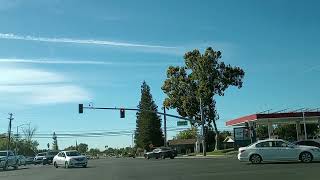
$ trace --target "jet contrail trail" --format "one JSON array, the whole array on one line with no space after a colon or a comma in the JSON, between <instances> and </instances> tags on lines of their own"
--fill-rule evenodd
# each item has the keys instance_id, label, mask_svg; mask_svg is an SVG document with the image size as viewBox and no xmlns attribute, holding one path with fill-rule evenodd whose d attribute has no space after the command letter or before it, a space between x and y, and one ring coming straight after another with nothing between
<instances>
[{"instance_id":1,"label":"jet contrail trail","mask_svg":"<svg viewBox=\"0 0 320 180\"><path fill-rule=\"evenodd\" d=\"M0 33L0 39L22 40L29 41L47 42L58 43L69 43L82 44L101 45L115 46L122 47L131 47L150 48L155 48L170 49L174 49L177 47L165 46L157 45L141 44L131 43L121 42L111 41L99 40L81 39L61 38L52 38L42 37L28 36L24 36L8 33Z\"/></svg>"},{"instance_id":2,"label":"jet contrail trail","mask_svg":"<svg viewBox=\"0 0 320 180\"><path fill-rule=\"evenodd\" d=\"M0 58L0 63L26 63L43 64L79 64L96 65L109 65L113 64L112 62L94 61L82 61L74 60L76 61L68 60L43 60L25 59L4 59Z\"/></svg>"}]
</instances>

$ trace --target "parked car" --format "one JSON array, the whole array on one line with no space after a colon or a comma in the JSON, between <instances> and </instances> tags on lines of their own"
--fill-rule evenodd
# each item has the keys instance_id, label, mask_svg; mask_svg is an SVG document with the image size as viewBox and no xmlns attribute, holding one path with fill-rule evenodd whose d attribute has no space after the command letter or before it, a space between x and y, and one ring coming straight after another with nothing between
<instances>
[{"instance_id":1,"label":"parked car","mask_svg":"<svg viewBox=\"0 0 320 180\"><path fill-rule=\"evenodd\" d=\"M296 145L301 145L308 146L312 146L320 148L320 143L314 140L300 140L302 141L297 141L293 143Z\"/></svg>"},{"instance_id":2,"label":"parked car","mask_svg":"<svg viewBox=\"0 0 320 180\"><path fill-rule=\"evenodd\" d=\"M36 157L28 156L30 157L26 157L26 164L34 164L34 158Z\"/></svg>"},{"instance_id":3,"label":"parked car","mask_svg":"<svg viewBox=\"0 0 320 180\"><path fill-rule=\"evenodd\" d=\"M45 156L43 158L42 163L43 165L50 164L52 163L54 156L55 156L60 152L58 151L50 151L46 152Z\"/></svg>"},{"instance_id":4,"label":"parked car","mask_svg":"<svg viewBox=\"0 0 320 180\"><path fill-rule=\"evenodd\" d=\"M296 145L280 139L270 139L266 140L259 141L248 146L239 148L238 159L241 161L246 161L255 164L267 161L300 161L306 163L308 163L314 160L320 160L320 148L315 147L311 146L306 146Z\"/></svg>"},{"instance_id":5,"label":"parked car","mask_svg":"<svg viewBox=\"0 0 320 180\"><path fill-rule=\"evenodd\" d=\"M166 147L160 147L162 148L157 148L150 152L145 153L144 156L144 157L148 159L152 158L156 158L156 159L160 158L163 159L167 158L174 159L175 155L176 157L176 153L173 149Z\"/></svg>"},{"instance_id":6,"label":"parked car","mask_svg":"<svg viewBox=\"0 0 320 180\"><path fill-rule=\"evenodd\" d=\"M64 166L65 168L74 167L82 167L86 168L88 163L86 156L81 155L79 152L75 151L60 151L53 159L53 163L54 167L58 168L60 166Z\"/></svg>"},{"instance_id":7,"label":"parked car","mask_svg":"<svg viewBox=\"0 0 320 180\"><path fill-rule=\"evenodd\" d=\"M15 169L18 169L19 163L18 157L16 156L15 155L12 151L0 151L0 168L4 169L2 170L7 170L7 168L11 166L12 167Z\"/></svg>"},{"instance_id":8,"label":"parked car","mask_svg":"<svg viewBox=\"0 0 320 180\"><path fill-rule=\"evenodd\" d=\"M44 156L45 158L46 153L39 153L35 156L34 160L34 164L41 164L43 161Z\"/></svg>"},{"instance_id":9,"label":"parked car","mask_svg":"<svg viewBox=\"0 0 320 180\"><path fill-rule=\"evenodd\" d=\"M18 155L17 158L18 156L18 160L19 164L18 162L19 166L25 165L23 166L26 166L26 158L22 155Z\"/></svg>"}]
</instances>

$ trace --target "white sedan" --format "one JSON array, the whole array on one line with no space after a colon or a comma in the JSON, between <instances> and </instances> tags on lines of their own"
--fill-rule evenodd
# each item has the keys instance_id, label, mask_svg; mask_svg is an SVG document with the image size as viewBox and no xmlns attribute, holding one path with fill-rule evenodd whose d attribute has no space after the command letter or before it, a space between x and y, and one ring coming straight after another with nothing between
<instances>
[{"instance_id":1,"label":"white sedan","mask_svg":"<svg viewBox=\"0 0 320 180\"><path fill-rule=\"evenodd\" d=\"M249 161L255 164L261 163L263 161L300 161L306 163L308 163L314 160L320 160L320 148L309 146L303 146L295 145L283 140L279 139L269 139L265 140L259 141L248 146L239 148L238 159L241 161Z\"/></svg>"},{"instance_id":2,"label":"white sedan","mask_svg":"<svg viewBox=\"0 0 320 180\"><path fill-rule=\"evenodd\" d=\"M87 167L87 162L88 164L87 158L79 153L80 152L74 151L60 151L53 159L53 163L54 167L59 168L57 167L62 166L66 168L73 167Z\"/></svg>"}]
</instances>

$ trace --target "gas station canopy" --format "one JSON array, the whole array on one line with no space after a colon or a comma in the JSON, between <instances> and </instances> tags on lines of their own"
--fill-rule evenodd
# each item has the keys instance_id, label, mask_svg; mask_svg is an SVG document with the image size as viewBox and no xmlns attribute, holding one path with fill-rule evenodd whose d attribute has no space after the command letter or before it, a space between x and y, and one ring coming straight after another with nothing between
<instances>
[{"instance_id":1,"label":"gas station canopy","mask_svg":"<svg viewBox=\"0 0 320 180\"><path fill-rule=\"evenodd\" d=\"M303 111L301 112L285 112L277 113L279 112L269 113L260 113L249 115L235 119L227 121L225 126L242 127L249 127L254 131L255 131L256 125L267 125L268 127L268 134L269 138L273 138L273 125L282 124L295 124L296 128L297 136L297 140L300 140L302 138L307 140L308 136L306 128L306 124L318 124L318 127L320 127L320 112L318 111ZM301 124L305 125L303 129L304 133L304 137L302 136L301 131Z\"/></svg>"},{"instance_id":2,"label":"gas station canopy","mask_svg":"<svg viewBox=\"0 0 320 180\"><path fill-rule=\"evenodd\" d=\"M305 123L311 123L318 124L320 119L320 112L287 112L283 113L279 113L259 114L255 114L249 115L235 119L227 121L225 126L245 126L245 123L249 123L253 122L258 125L267 125L268 123L277 124L296 124L298 120L298 122L305 121Z\"/></svg>"}]
</instances>

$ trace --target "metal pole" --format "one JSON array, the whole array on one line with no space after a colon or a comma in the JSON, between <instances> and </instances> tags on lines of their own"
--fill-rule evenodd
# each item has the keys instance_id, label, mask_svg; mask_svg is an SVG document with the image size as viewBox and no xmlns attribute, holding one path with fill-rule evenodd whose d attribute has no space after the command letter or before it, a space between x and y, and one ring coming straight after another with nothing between
<instances>
[{"instance_id":1,"label":"metal pole","mask_svg":"<svg viewBox=\"0 0 320 180\"><path fill-rule=\"evenodd\" d=\"M167 108L163 107L164 115L164 145L166 148L167 144L167 132L166 117L166 109Z\"/></svg>"},{"instance_id":2,"label":"metal pole","mask_svg":"<svg viewBox=\"0 0 320 180\"><path fill-rule=\"evenodd\" d=\"M17 151L18 147L17 149L18 139L18 130L19 126L17 126L17 130L16 139L16 145L15 152L17 156Z\"/></svg>"},{"instance_id":3,"label":"metal pole","mask_svg":"<svg viewBox=\"0 0 320 180\"><path fill-rule=\"evenodd\" d=\"M9 120L8 135L7 149L8 150L10 150L10 145L11 133L12 119L13 121L12 115L14 114L10 113L9 112L10 117L8 118ZM7 159L8 160L9 153L8 152L7 150L7 152L6 160Z\"/></svg>"},{"instance_id":4,"label":"metal pole","mask_svg":"<svg viewBox=\"0 0 320 180\"><path fill-rule=\"evenodd\" d=\"M200 97L200 112L201 116L202 128L202 142L203 152L203 156L206 156L206 150L205 135L204 122L203 115L202 102Z\"/></svg>"},{"instance_id":5,"label":"metal pole","mask_svg":"<svg viewBox=\"0 0 320 180\"><path fill-rule=\"evenodd\" d=\"M132 148L134 148L134 133L132 133Z\"/></svg>"},{"instance_id":6,"label":"metal pole","mask_svg":"<svg viewBox=\"0 0 320 180\"><path fill-rule=\"evenodd\" d=\"M305 141L307 139L307 135L306 126L305 116L305 112L304 111L302 112L304 127L304 131Z\"/></svg>"}]
</instances>

